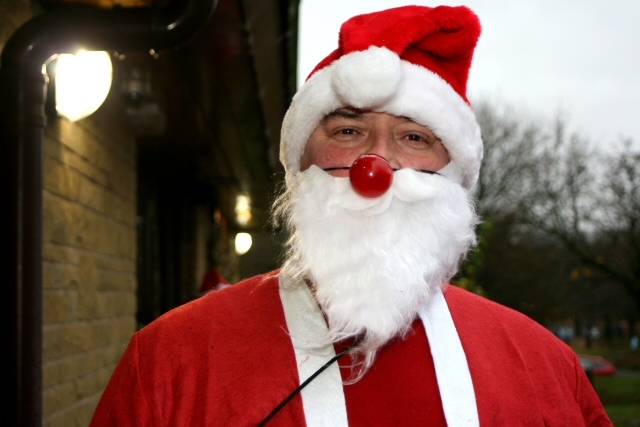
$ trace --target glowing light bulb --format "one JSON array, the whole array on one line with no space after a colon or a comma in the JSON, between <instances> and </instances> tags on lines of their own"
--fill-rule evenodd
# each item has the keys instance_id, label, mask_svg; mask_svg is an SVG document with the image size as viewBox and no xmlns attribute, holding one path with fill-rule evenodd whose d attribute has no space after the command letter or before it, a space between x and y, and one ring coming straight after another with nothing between
<instances>
[{"instance_id":1,"label":"glowing light bulb","mask_svg":"<svg viewBox=\"0 0 640 427\"><path fill-rule=\"evenodd\" d=\"M74 55L68 54L58 55L55 73L56 95L56 111L71 121L79 120L88 116L94 112L102 105L108 94L111 86L113 69L109 54L105 52L95 52L81 51Z\"/></svg>"},{"instance_id":2,"label":"glowing light bulb","mask_svg":"<svg viewBox=\"0 0 640 427\"><path fill-rule=\"evenodd\" d=\"M248 233L242 232L236 234L235 239L235 250L238 255L242 255L248 252L252 245L252 236Z\"/></svg>"}]
</instances>

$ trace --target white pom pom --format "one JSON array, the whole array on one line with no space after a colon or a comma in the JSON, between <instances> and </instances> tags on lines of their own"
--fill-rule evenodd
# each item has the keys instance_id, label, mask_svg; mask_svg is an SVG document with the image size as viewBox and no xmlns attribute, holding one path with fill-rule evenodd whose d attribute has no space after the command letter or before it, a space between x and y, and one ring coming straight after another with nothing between
<instances>
[{"instance_id":1,"label":"white pom pom","mask_svg":"<svg viewBox=\"0 0 640 427\"><path fill-rule=\"evenodd\" d=\"M331 83L334 90L343 104L357 108L366 109L371 109L386 103L395 93L399 85L402 75L401 59L394 53L385 48L373 46L365 51L351 53L337 60L333 70Z\"/></svg>"}]
</instances>

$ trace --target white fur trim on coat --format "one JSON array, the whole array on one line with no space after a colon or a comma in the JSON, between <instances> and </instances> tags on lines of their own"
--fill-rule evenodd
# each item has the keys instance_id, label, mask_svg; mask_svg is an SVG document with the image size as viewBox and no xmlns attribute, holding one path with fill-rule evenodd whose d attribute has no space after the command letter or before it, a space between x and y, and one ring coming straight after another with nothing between
<instances>
[{"instance_id":1,"label":"white fur trim on coat","mask_svg":"<svg viewBox=\"0 0 640 427\"><path fill-rule=\"evenodd\" d=\"M419 309L419 316L425 327L425 332L431 349L437 381L447 425L451 427L479 427L479 419L475 392L466 356L457 330L442 291L438 289L431 301ZM306 284L288 277L286 273L280 272L280 295L297 362L300 383L305 380L335 355L333 347L330 343L325 347L319 346L328 331L323 315ZM301 392L306 423L310 427L348 427L347 411L341 376L337 363L334 363L317 377Z\"/></svg>"},{"instance_id":2,"label":"white fur trim on coat","mask_svg":"<svg viewBox=\"0 0 640 427\"><path fill-rule=\"evenodd\" d=\"M452 162L462 170L462 185L469 190L475 183L478 176L483 151L480 130L472 109L454 89L438 75L427 69L402 60L388 49L374 46L365 51L354 52L344 56L318 71L300 88L284 118L281 136L280 159L288 173L299 171L301 158L310 135L325 116L339 108L347 106L389 113L398 116L405 116L429 128L440 138L447 149Z\"/></svg>"},{"instance_id":3,"label":"white fur trim on coat","mask_svg":"<svg viewBox=\"0 0 640 427\"><path fill-rule=\"evenodd\" d=\"M296 282L281 271L279 278L280 295L288 329L294 350L297 364L300 383L303 383L336 354L332 343L326 343L327 327L323 314L306 284L300 281ZM338 363L334 363L313 380L300 392L302 399L304 413L307 427L349 427L342 381Z\"/></svg>"}]
</instances>

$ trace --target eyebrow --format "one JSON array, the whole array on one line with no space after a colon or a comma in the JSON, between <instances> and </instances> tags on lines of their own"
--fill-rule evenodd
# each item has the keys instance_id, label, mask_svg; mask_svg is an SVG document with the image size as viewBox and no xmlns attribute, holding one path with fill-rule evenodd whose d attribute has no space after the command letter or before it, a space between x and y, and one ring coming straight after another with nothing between
<instances>
[{"instance_id":1,"label":"eyebrow","mask_svg":"<svg viewBox=\"0 0 640 427\"><path fill-rule=\"evenodd\" d=\"M362 111L358 110L342 109L342 108L334 111L330 113L323 117L322 121L325 121L333 117L338 117L352 119L358 119L363 117L364 115ZM412 123L419 124L411 118L406 116L396 116Z\"/></svg>"},{"instance_id":2,"label":"eyebrow","mask_svg":"<svg viewBox=\"0 0 640 427\"><path fill-rule=\"evenodd\" d=\"M424 127L424 125L422 125L411 118L406 116L396 116L398 117L412 123L414 123Z\"/></svg>"},{"instance_id":3,"label":"eyebrow","mask_svg":"<svg viewBox=\"0 0 640 427\"><path fill-rule=\"evenodd\" d=\"M321 121L325 121L333 117L338 117L352 119L358 119L363 117L363 113L357 110L356 111L344 109L338 109L326 115Z\"/></svg>"}]
</instances>

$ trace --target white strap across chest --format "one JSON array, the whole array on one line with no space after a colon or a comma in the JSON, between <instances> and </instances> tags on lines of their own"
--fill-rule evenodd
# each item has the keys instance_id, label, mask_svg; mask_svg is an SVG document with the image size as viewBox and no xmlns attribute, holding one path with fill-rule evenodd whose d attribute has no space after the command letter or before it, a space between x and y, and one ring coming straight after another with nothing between
<instances>
[{"instance_id":1,"label":"white strap across chest","mask_svg":"<svg viewBox=\"0 0 640 427\"><path fill-rule=\"evenodd\" d=\"M433 358L439 388L448 427L474 427L479 425L475 394L465 354L443 293L439 290L427 306L420 309L418 314L424 325ZM292 283L281 273L280 278L280 295L288 328L295 353L299 376L299 382L303 382L335 355L333 345L321 346L322 338L326 335L327 329L324 317L314 298L306 285ZM307 427L348 427L348 421L342 381L338 366L335 362L302 390L301 394Z\"/></svg>"},{"instance_id":2,"label":"white strap across chest","mask_svg":"<svg viewBox=\"0 0 640 427\"><path fill-rule=\"evenodd\" d=\"M288 328L295 353L300 383L304 382L330 359L336 355L333 345L320 346L322 339L326 336L327 328L323 314L305 283L294 284L288 283L281 273L280 278L280 295ZM348 426L345 400L341 376L339 370L338 364L334 363L306 386L301 392L307 427L337 427Z\"/></svg>"},{"instance_id":3,"label":"white strap across chest","mask_svg":"<svg viewBox=\"0 0 640 427\"><path fill-rule=\"evenodd\" d=\"M471 427L479 426L479 421L475 394L466 356L442 290L438 290L431 300L428 305L420 308L418 314L424 325L432 356L446 421L449 427L456 427L460 426Z\"/></svg>"}]
</instances>

